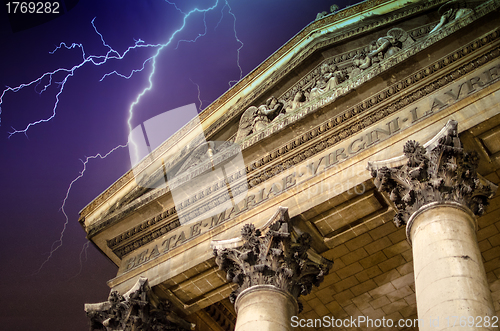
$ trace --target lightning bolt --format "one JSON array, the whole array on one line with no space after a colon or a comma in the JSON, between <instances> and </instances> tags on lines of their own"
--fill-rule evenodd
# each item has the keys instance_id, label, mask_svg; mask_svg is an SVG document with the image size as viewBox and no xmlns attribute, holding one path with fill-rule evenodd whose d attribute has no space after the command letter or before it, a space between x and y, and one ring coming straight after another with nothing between
<instances>
[{"instance_id":1,"label":"lightning bolt","mask_svg":"<svg viewBox=\"0 0 500 331\"><path fill-rule=\"evenodd\" d=\"M231 83L236 83L240 80L241 80L243 75L243 71L240 65L240 52L244 45L242 41L237 37L236 26L236 17L231 8L227 0L226 0L224 5L221 11L221 17L215 28L215 31L221 22L224 16L224 10L227 6L228 10L228 12L233 18L233 26L234 36L236 40L240 45L240 46L237 50L237 62L236 62L240 72L239 79L237 80L232 80L228 82L230 88L232 87Z\"/></svg>"},{"instance_id":2,"label":"lightning bolt","mask_svg":"<svg viewBox=\"0 0 500 331\"><path fill-rule=\"evenodd\" d=\"M85 172L87 169L87 165L90 160L99 158L104 159L118 149L127 147L129 145L119 145L111 149L107 154L103 155L99 153L95 155L87 157L85 160L81 160L83 167L78 176L70 182L68 189L67 189L65 197L60 208L65 218L62 231L60 233L59 239L52 244L49 254L34 274L38 274L47 262L51 259L53 255L58 249L62 247L63 243L64 234L66 230L67 226L69 222L69 218L65 210L67 200L69 196L71 190L73 186L79 179L83 177Z\"/></svg>"},{"instance_id":3,"label":"lightning bolt","mask_svg":"<svg viewBox=\"0 0 500 331\"><path fill-rule=\"evenodd\" d=\"M216 3L212 6L206 9L200 9L196 8L186 13L179 9L176 4L169 1L165 0L168 4L174 5L177 10L184 14L183 23L181 27L174 31L166 43L161 45L158 49L155 55L150 58L152 65L152 69L148 79L149 84L137 96L135 100L131 105L129 109L129 117L127 123L129 128L129 132L133 131L131 122L133 117L133 111L135 106L139 103L141 99L146 93L152 89L153 85L152 79L155 73L156 69L156 60L161 51L169 45L178 33L182 31L185 28L187 20L192 14L197 13L204 13L205 30L205 34L200 34L195 38L194 43L200 36L204 36L206 33L206 23L205 18L206 12L214 10L218 5L219 0L216 0Z\"/></svg>"},{"instance_id":4,"label":"lightning bolt","mask_svg":"<svg viewBox=\"0 0 500 331\"><path fill-rule=\"evenodd\" d=\"M43 89L36 93L41 94L46 91L48 87L54 84L59 87L55 96L55 102L52 109L52 114L47 118L31 122L23 129L13 129L9 134L9 138L15 134L22 133L26 135L28 130L32 127L39 124L48 122L54 118L60 101L60 97L69 79L74 76L76 71L85 65L90 63L96 66L100 66L106 63L110 60L122 60L132 49L158 47L162 45L146 44L140 39L136 41L134 45L129 47L121 54L106 43L102 35L97 29L95 25L95 17L91 22L95 32L98 34L103 44L109 50L103 55L86 55L83 44L73 43L71 45L61 42L54 50L48 53L53 54L57 51L64 48L68 50L80 49L82 56L82 62L70 68L59 68L45 73L41 76L30 82L21 84L15 87L8 87L1 92L0 99L0 116L2 113L2 104L6 93L11 92L15 93L24 88L34 85L35 89L45 80L48 80L48 84L45 84ZM146 63L152 58L148 58L143 62L143 66L139 69L135 69L127 76L114 71L103 76L100 81L109 75L116 74L125 78L129 78L135 73L143 70ZM58 82L55 76L62 76Z\"/></svg>"},{"instance_id":5,"label":"lightning bolt","mask_svg":"<svg viewBox=\"0 0 500 331\"><path fill-rule=\"evenodd\" d=\"M232 87L231 83L236 83L242 79L243 73L242 68L240 64L240 52L244 45L242 41L237 37L236 24L236 17L231 8L227 0L221 10L221 16L219 20L214 29L215 32L224 18L224 9L228 7L228 12L233 18L233 26L234 36L236 40L240 45L237 50L237 56L236 63L240 73L238 80L230 80L228 83L230 88ZM201 37L206 35L207 31L206 16L204 12L203 20L205 31L201 33L193 40L179 40L177 44L176 49L179 47L179 42L195 42ZM195 83L190 79L191 82L197 87L198 99L200 103L199 110L202 111L202 106L201 93L199 84ZM186 15L181 9L179 9L175 3L172 3L167 0L164 0L168 3L174 5L177 10Z\"/></svg>"},{"instance_id":6,"label":"lightning bolt","mask_svg":"<svg viewBox=\"0 0 500 331\"><path fill-rule=\"evenodd\" d=\"M23 129L12 129L8 137L20 133L27 135L28 130L36 125L48 122L53 119L56 115L60 99L66 85L79 69L87 65L101 66L112 60L121 60L132 50L143 48L150 48L156 50L153 55L147 57L139 68L132 69L129 73L121 73L115 70L105 74L100 78L101 82L109 76L116 75L122 78L129 79L136 73L144 71L146 67L151 66L151 70L148 76L148 83L136 97L129 107L127 122L129 132L132 132L132 121L135 107L139 104L144 95L153 88L153 80L156 70L157 58L173 41L178 34L184 29L190 16L197 13L203 13L204 31L191 40L178 40L176 50L182 42L194 43L200 38L206 35L208 30L206 20L207 13L216 9L219 4L219 0L215 0L215 4L205 9L195 8L187 12L182 11L175 3L165 0L169 4L174 6L183 16L182 25L170 35L169 39L164 44L146 44L142 39L134 40L134 44L121 53L110 46L98 30L95 24L95 17L91 22L92 26L106 50L102 55L88 55L85 51L83 44L76 43L68 44L61 42L50 54L54 53L63 49L70 50L80 50L82 59L80 63L68 68L59 68L44 74L28 83L24 83L14 87L7 86L0 95L0 117L2 113L2 106L5 95L10 92L15 93L29 86L34 86L35 92L41 95L51 86L56 85L57 89L51 115L49 117L28 123ZM83 168L77 177L70 182L60 208L65 220L58 239L52 244L48 256L34 274L38 274L49 261L55 252L63 246L64 235L69 222L69 218L65 209L67 201L74 184L84 176L89 161L93 159L104 159L118 149L128 147L129 143L136 145L130 140L127 144L114 147L107 153L103 155L99 153L82 160ZM215 28L216 30L224 16L224 9L228 7L228 12L233 18L233 27L235 39L240 45L237 51L237 59L236 63L240 72L239 81L242 77L243 73L240 63L240 51L243 46L236 33L236 18L227 0L221 10L221 17ZM82 257L91 243L87 241L82 248L80 255L80 265L82 269ZM197 87L201 110L202 102L200 98L200 90L199 85L193 82ZM239 80L230 80L229 87L233 83Z\"/></svg>"},{"instance_id":7,"label":"lightning bolt","mask_svg":"<svg viewBox=\"0 0 500 331\"><path fill-rule=\"evenodd\" d=\"M152 80L156 70L156 60L159 55L163 49L170 45L175 36L179 33L185 28L187 20L192 14L197 13L203 13L205 30L204 34L200 34L191 42L194 42L200 37L205 35L207 30L206 19L206 13L215 9L218 5L219 0L216 0L215 4L207 9L203 9L195 8L190 11L186 13L181 10L176 4L166 0L164 0L168 3L175 6L176 9L184 15L183 20L182 26L172 33L172 34L166 43L161 45L157 50L155 54L151 58L145 61L151 61L152 65L152 69L149 75L148 80L148 86L143 89L137 96L133 103L129 106L129 116L127 122L130 133L132 130L132 122L134 107L139 104L140 100L147 92L151 90L153 86L153 82ZM136 145L132 139L130 142L133 146L136 154L136 160L139 160L138 153L138 149Z\"/></svg>"},{"instance_id":8,"label":"lightning bolt","mask_svg":"<svg viewBox=\"0 0 500 331\"><path fill-rule=\"evenodd\" d=\"M199 84L195 83L191 78L190 80L197 88L197 96L198 100L200 103L198 110L201 111L202 109L202 105L203 103L201 99L201 93Z\"/></svg>"},{"instance_id":9,"label":"lightning bolt","mask_svg":"<svg viewBox=\"0 0 500 331\"><path fill-rule=\"evenodd\" d=\"M91 242L87 240L82 246L82 248L79 255L79 259L80 265L79 270L75 275L68 279L68 281L73 279L77 277L82 273L83 269L83 263L88 261L88 249L90 246Z\"/></svg>"}]
</instances>

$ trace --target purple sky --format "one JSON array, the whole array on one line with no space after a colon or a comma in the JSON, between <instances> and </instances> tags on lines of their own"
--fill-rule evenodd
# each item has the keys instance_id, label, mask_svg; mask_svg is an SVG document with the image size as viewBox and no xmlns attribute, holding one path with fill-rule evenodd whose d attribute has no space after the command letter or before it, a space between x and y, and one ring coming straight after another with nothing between
<instances>
[{"instance_id":1,"label":"purple sky","mask_svg":"<svg viewBox=\"0 0 500 331\"><path fill-rule=\"evenodd\" d=\"M0 190L0 259L2 263L0 289L0 328L8 331L89 330L82 304L104 301L110 291L105 282L116 275L117 267L91 246L81 255L82 249L87 242L78 221L78 211L131 168L127 148L119 149L103 160L93 159L89 161L84 176L74 183L66 201L65 210L69 218L61 246L44 265L52 247L56 247L65 222L61 207L70 183L84 170L82 160L98 153L105 154L116 146L127 142L128 130L127 122L129 106L147 85L152 66L147 62L144 71L136 73L129 80L113 75L100 82L102 75L115 70L127 75L134 69L141 68L143 61L155 54L158 48L145 48L129 52L121 61L111 60L99 67L88 63L75 71L73 76L68 78L59 102L56 115L51 121L30 127L26 134L15 134L9 138L9 132L23 129L31 122L50 117L59 87L53 84L41 95L37 94L49 80L44 80L35 89L35 84L16 92L6 92L1 103L0 149L1 153ZM0 12L0 90L28 83L57 68L70 68L83 62L81 49L63 50L50 54L61 42L83 44L87 55L104 55L107 50L91 25L92 19L107 43L121 53L139 39L151 44L165 44L174 31L182 26L183 14L165 1L81 0L72 10L53 20L30 29L13 33L10 28L4 4ZM157 57L152 90L146 93L134 109L133 126L170 109L193 103L199 105L197 83L204 108L227 90L229 81L240 79L240 71L237 64L237 49L241 46L235 38L234 19L229 13L224 0L219 0L217 8L206 14L207 32L194 43L177 41L184 39L191 40L204 33L203 14L192 15L186 22L186 26ZM237 38L244 44L240 52L240 63L243 75L247 74L314 19L319 11L329 11L332 0L228 0L236 19ZM207 8L215 4L217 0L178 0L181 11L188 12L197 6ZM358 1L343 0L336 3L342 8ZM60 73L52 80L59 81L64 77Z\"/></svg>"}]
</instances>

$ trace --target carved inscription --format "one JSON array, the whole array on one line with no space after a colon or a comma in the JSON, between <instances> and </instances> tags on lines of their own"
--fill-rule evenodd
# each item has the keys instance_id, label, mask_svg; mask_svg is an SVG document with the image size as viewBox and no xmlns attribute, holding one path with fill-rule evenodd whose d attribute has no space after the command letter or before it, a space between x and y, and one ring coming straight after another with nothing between
<instances>
[{"instance_id":1,"label":"carved inscription","mask_svg":"<svg viewBox=\"0 0 500 331\"><path fill-rule=\"evenodd\" d=\"M147 246L136 254L127 256L122 265L123 273L156 258L164 254L190 240L195 238L236 217L254 207L328 170L342 162L406 129L474 93L500 78L500 58L484 69L478 70L471 75L460 80L431 95L426 99L407 107L361 134L356 135L338 144L334 150L310 159L304 166L288 169L283 176L265 186L258 187L250 192L244 200L223 212L208 219L177 228L161 238L156 240L154 245Z\"/></svg>"}]
</instances>

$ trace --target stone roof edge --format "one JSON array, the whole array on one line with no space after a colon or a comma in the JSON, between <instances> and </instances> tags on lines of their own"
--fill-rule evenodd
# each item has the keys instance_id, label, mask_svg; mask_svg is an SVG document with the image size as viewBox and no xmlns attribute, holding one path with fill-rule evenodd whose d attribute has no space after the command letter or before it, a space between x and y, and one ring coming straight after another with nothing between
<instances>
[{"instance_id":1,"label":"stone roof edge","mask_svg":"<svg viewBox=\"0 0 500 331\"><path fill-rule=\"evenodd\" d=\"M328 15L322 19L312 22L304 28L264 61L200 113L200 118L203 126L207 128L218 120L223 115L222 108L229 108L228 105L231 99L235 105L242 97L238 95L243 92L246 88L254 89L258 80L265 80L269 78L257 79L264 73L288 53L297 45L309 38L311 39L303 45L303 49L316 38L311 36L319 34L313 32L323 29L333 27L340 23L348 21L354 16L361 15L376 8L394 4L396 7L389 6L387 13L414 3L425 2L421 0L410 0L402 4L397 0L368 0L356 5L348 7L332 15ZM103 204L115 193L128 183L134 179L134 169L131 169L107 188L107 189L81 209L80 214L80 222L82 223L86 216ZM162 151L166 146L175 144L192 129L192 121L190 121L175 134L152 152L154 154L163 154ZM135 168L146 168L153 161L147 161L148 158L138 164ZM429 1L434 2L438 5L446 0ZM206 123L211 120L212 123Z\"/></svg>"}]
</instances>

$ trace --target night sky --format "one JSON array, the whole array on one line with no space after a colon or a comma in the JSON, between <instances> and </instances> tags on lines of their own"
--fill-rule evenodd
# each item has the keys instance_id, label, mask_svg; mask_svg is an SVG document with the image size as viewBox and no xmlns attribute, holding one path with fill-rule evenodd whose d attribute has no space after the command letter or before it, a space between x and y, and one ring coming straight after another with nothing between
<instances>
[{"instance_id":1,"label":"night sky","mask_svg":"<svg viewBox=\"0 0 500 331\"><path fill-rule=\"evenodd\" d=\"M89 159L83 177L73 181L83 172L85 159L100 153L104 155L117 146L126 144L129 130L127 123L130 105L149 84L152 62L146 62L143 71L135 73L129 80L112 74L100 81L104 74L115 71L128 76L132 70L142 68L144 61L156 54L160 47L143 47L132 50L121 60L110 60L100 65L86 63L74 71L65 84L53 119L30 127L26 133L17 133L9 137L12 132L25 129L29 123L51 117L61 81L67 76L61 72L53 76L51 85L48 77L16 92L6 91L1 101L0 150L1 154L0 183L0 260L2 264L0 283L0 329L11 331L88 330L83 304L104 301L110 291L105 282L116 275L117 267L88 243L78 220L79 211L131 168L127 148L119 148L104 159L96 158ZM177 0L178 9L186 13L197 7L205 9L217 4L217 8L205 14L206 34L202 13L193 14L187 19L185 28L157 55L151 90L145 93L133 110L132 127L165 111L192 103L203 109L229 89L229 82L241 79L237 61L237 51L240 47L239 61L243 77L312 21L320 11L329 11L332 0L228 0L234 20L224 0ZM91 19L107 44L121 54L138 40L154 45L167 43L173 32L182 27L184 14L165 1L81 0L73 8L57 18L35 27L13 32L3 2L0 14L0 89L13 88L36 80L45 73L61 68L73 68L83 62L82 48L60 49L50 54L60 43L84 45L85 55L104 55L109 51L91 24ZM336 1L341 9L358 1ZM66 196L64 211L68 217L67 227L62 207ZM178 42L198 38L195 42ZM62 242L58 241L63 230Z\"/></svg>"}]
</instances>

